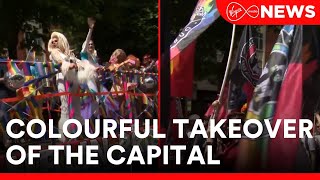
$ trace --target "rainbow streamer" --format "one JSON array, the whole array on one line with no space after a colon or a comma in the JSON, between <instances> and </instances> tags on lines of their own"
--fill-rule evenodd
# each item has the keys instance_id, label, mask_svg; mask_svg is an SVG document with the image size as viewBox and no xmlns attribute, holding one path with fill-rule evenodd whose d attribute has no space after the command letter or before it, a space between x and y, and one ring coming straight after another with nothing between
<instances>
[{"instance_id":1,"label":"rainbow streamer","mask_svg":"<svg viewBox=\"0 0 320 180\"><path fill-rule=\"evenodd\" d=\"M22 64L22 69L25 76L32 76L33 75L31 71L30 63L25 62L23 63Z\"/></svg>"},{"instance_id":2,"label":"rainbow streamer","mask_svg":"<svg viewBox=\"0 0 320 180\"><path fill-rule=\"evenodd\" d=\"M90 133L94 133L95 128L95 124L93 123L95 119L89 119L89 129Z\"/></svg>"},{"instance_id":3,"label":"rainbow streamer","mask_svg":"<svg viewBox=\"0 0 320 180\"><path fill-rule=\"evenodd\" d=\"M100 114L105 118L107 118L107 114L106 109L103 104L100 104L99 106Z\"/></svg>"},{"instance_id":4,"label":"rainbow streamer","mask_svg":"<svg viewBox=\"0 0 320 180\"><path fill-rule=\"evenodd\" d=\"M72 106L72 96L70 93L68 96L68 100L69 114L69 118L73 118L74 116L74 110ZM65 90L66 88L67 92L71 92L71 88L72 86L71 82L67 81L65 81Z\"/></svg>"},{"instance_id":5,"label":"rainbow streamer","mask_svg":"<svg viewBox=\"0 0 320 180\"><path fill-rule=\"evenodd\" d=\"M12 74L17 74L19 72L19 68L17 67L16 63L12 62L13 61L8 61L7 64L7 68L9 73Z\"/></svg>"},{"instance_id":6,"label":"rainbow streamer","mask_svg":"<svg viewBox=\"0 0 320 180\"><path fill-rule=\"evenodd\" d=\"M73 118L75 113L75 111L73 107L72 106L72 98L73 98L71 94L68 95L68 100L69 114L69 118ZM67 81L65 81L65 89L69 91L67 92L72 92L72 88L73 84L71 82ZM75 133L76 132L76 128L77 128L75 124L70 124L70 131L71 133Z\"/></svg>"},{"instance_id":7,"label":"rainbow streamer","mask_svg":"<svg viewBox=\"0 0 320 180\"><path fill-rule=\"evenodd\" d=\"M45 68L44 67L44 63L35 63L35 66L39 76L43 76L46 75Z\"/></svg>"},{"instance_id":8,"label":"rainbow streamer","mask_svg":"<svg viewBox=\"0 0 320 180\"><path fill-rule=\"evenodd\" d=\"M30 110L31 115L37 119L44 119L42 114L42 110L39 105L38 103L32 95L27 101L27 103ZM32 131L35 132L40 132L40 126L34 126L36 125L32 126Z\"/></svg>"},{"instance_id":9,"label":"rainbow streamer","mask_svg":"<svg viewBox=\"0 0 320 180\"><path fill-rule=\"evenodd\" d=\"M149 104L149 100L147 96L145 96L147 95L143 93L142 100L143 104L148 105Z\"/></svg>"},{"instance_id":10,"label":"rainbow streamer","mask_svg":"<svg viewBox=\"0 0 320 180\"><path fill-rule=\"evenodd\" d=\"M46 63L47 69L49 73L51 73L55 72L55 68L53 63L49 62L50 63Z\"/></svg>"},{"instance_id":11,"label":"rainbow streamer","mask_svg":"<svg viewBox=\"0 0 320 180\"><path fill-rule=\"evenodd\" d=\"M10 120L11 119L15 119L16 117L16 111L9 111Z\"/></svg>"},{"instance_id":12,"label":"rainbow streamer","mask_svg":"<svg viewBox=\"0 0 320 180\"><path fill-rule=\"evenodd\" d=\"M27 100L29 106L32 114L33 116L40 119L44 119L42 114L41 109L38 103L34 97L32 95L29 100Z\"/></svg>"},{"instance_id":13,"label":"rainbow streamer","mask_svg":"<svg viewBox=\"0 0 320 180\"><path fill-rule=\"evenodd\" d=\"M131 120L133 117L133 116L130 100L130 95L126 92L128 92L128 88L127 79L125 74L124 73L122 77L123 85L123 89L125 93L125 107L126 107L128 111L129 117Z\"/></svg>"},{"instance_id":14,"label":"rainbow streamer","mask_svg":"<svg viewBox=\"0 0 320 180\"><path fill-rule=\"evenodd\" d=\"M108 95L106 101L106 105L107 103L108 107L110 107L115 110L118 110L118 105L117 104L111 95Z\"/></svg>"},{"instance_id":15,"label":"rainbow streamer","mask_svg":"<svg viewBox=\"0 0 320 180\"><path fill-rule=\"evenodd\" d=\"M152 119L151 118L153 117L151 113L147 111L144 111L146 118Z\"/></svg>"},{"instance_id":16,"label":"rainbow streamer","mask_svg":"<svg viewBox=\"0 0 320 180\"><path fill-rule=\"evenodd\" d=\"M17 111L17 118L18 116L20 120L21 118L21 120L25 118L26 120L27 118L26 114L24 114L24 112L27 106L25 103L21 103L23 104L18 105L17 109L16 113Z\"/></svg>"}]
</instances>

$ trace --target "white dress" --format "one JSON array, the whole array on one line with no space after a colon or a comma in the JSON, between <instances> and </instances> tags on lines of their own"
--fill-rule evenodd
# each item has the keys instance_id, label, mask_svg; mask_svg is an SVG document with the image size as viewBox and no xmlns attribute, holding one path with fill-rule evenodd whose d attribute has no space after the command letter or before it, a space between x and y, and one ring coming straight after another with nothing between
<instances>
[{"instance_id":1,"label":"white dress","mask_svg":"<svg viewBox=\"0 0 320 180\"><path fill-rule=\"evenodd\" d=\"M75 95L78 91L80 83L85 83L91 79L95 77L94 70L95 68L75 58L71 58L67 56L57 49L51 52L50 59L55 63L62 63L61 72L56 75L56 80L58 91L59 93L66 92L70 92ZM63 135L62 130L63 125L66 120L71 119L76 119L81 122L82 125L84 125L84 120L81 114L80 96L71 96L72 100L71 99L71 104L68 103L68 96L64 95L60 96L61 104L61 116L58 124L59 132L63 137L59 141L65 142L66 138ZM69 69L70 64L73 62L77 63L78 67L78 72L74 69ZM70 110L70 104L74 111L73 116L70 111ZM66 81L70 82L69 83L70 87L67 89L66 85Z\"/></svg>"}]
</instances>

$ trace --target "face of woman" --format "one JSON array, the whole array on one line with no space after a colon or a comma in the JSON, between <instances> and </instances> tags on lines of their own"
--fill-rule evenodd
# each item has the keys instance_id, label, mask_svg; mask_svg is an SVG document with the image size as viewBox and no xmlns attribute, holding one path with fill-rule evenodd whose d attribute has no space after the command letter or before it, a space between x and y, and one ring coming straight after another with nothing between
<instances>
[{"instance_id":1,"label":"face of woman","mask_svg":"<svg viewBox=\"0 0 320 180\"><path fill-rule=\"evenodd\" d=\"M58 38L54 38L56 37L52 38L51 44L53 48L57 48L58 46Z\"/></svg>"},{"instance_id":2,"label":"face of woman","mask_svg":"<svg viewBox=\"0 0 320 180\"><path fill-rule=\"evenodd\" d=\"M88 49L90 53L93 53L95 48L94 44L92 40L90 40L88 45L89 45Z\"/></svg>"},{"instance_id":3,"label":"face of woman","mask_svg":"<svg viewBox=\"0 0 320 180\"><path fill-rule=\"evenodd\" d=\"M109 63L112 64L118 63L117 62L117 58L115 56L111 56L110 60L109 58Z\"/></svg>"},{"instance_id":4,"label":"face of woman","mask_svg":"<svg viewBox=\"0 0 320 180\"><path fill-rule=\"evenodd\" d=\"M147 57L143 59L143 64L147 65L151 62L151 58L149 57Z\"/></svg>"}]
</instances>

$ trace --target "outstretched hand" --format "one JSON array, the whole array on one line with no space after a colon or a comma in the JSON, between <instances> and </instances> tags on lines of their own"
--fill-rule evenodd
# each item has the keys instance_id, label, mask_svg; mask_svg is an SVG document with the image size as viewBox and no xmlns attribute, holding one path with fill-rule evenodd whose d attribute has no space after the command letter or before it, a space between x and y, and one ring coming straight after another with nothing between
<instances>
[{"instance_id":1,"label":"outstretched hand","mask_svg":"<svg viewBox=\"0 0 320 180\"><path fill-rule=\"evenodd\" d=\"M220 100L215 100L212 104L212 106L215 108L217 108L222 105L221 104L219 101Z\"/></svg>"},{"instance_id":2,"label":"outstretched hand","mask_svg":"<svg viewBox=\"0 0 320 180\"><path fill-rule=\"evenodd\" d=\"M92 18L88 18L87 21L88 25L90 29L93 29L95 24L95 20Z\"/></svg>"}]
</instances>

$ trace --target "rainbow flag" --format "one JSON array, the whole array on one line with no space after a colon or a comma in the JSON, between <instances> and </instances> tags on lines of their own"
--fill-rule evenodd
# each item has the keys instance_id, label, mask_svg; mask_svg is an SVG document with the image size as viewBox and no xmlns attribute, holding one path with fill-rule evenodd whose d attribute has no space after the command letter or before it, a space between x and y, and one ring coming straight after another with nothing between
<instances>
[{"instance_id":1,"label":"rainbow flag","mask_svg":"<svg viewBox=\"0 0 320 180\"><path fill-rule=\"evenodd\" d=\"M37 72L39 76L45 76L46 74L44 66L44 63L35 63L35 67Z\"/></svg>"},{"instance_id":2,"label":"rainbow flag","mask_svg":"<svg viewBox=\"0 0 320 180\"><path fill-rule=\"evenodd\" d=\"M7 69L10 74L17 74L20 70L17 66L15 62L11 61L8 61L7 64Z\"/></svg>"},{"instance_id":3,"label":"rainbow flag","mask_svg":"<svg viewBox=\"0 0 320 180\"><path fill-rule=\"evenodd\" d=\"M171 79L170 77L171 89L171 96L178 97L192 97L193 79L193 65L195 50L195 40L217 19L220 15L217 9L215 0L199 0L195 9L192 15L188 24L183 29L178 36L171 45L170 52L170 71Z\"/></svg>"},{"instance_id":4,"label":"rainbow flag","mask_svg":"<svg viewBox=\"0 0 320 180\"><path fill-rule=\"evenodd\" d=\"M24 73L25 76L32 76L31 67L30 68L31 64L27 62L23 62L22 65L22 69Z\"/></svg>"}]
</instances>

